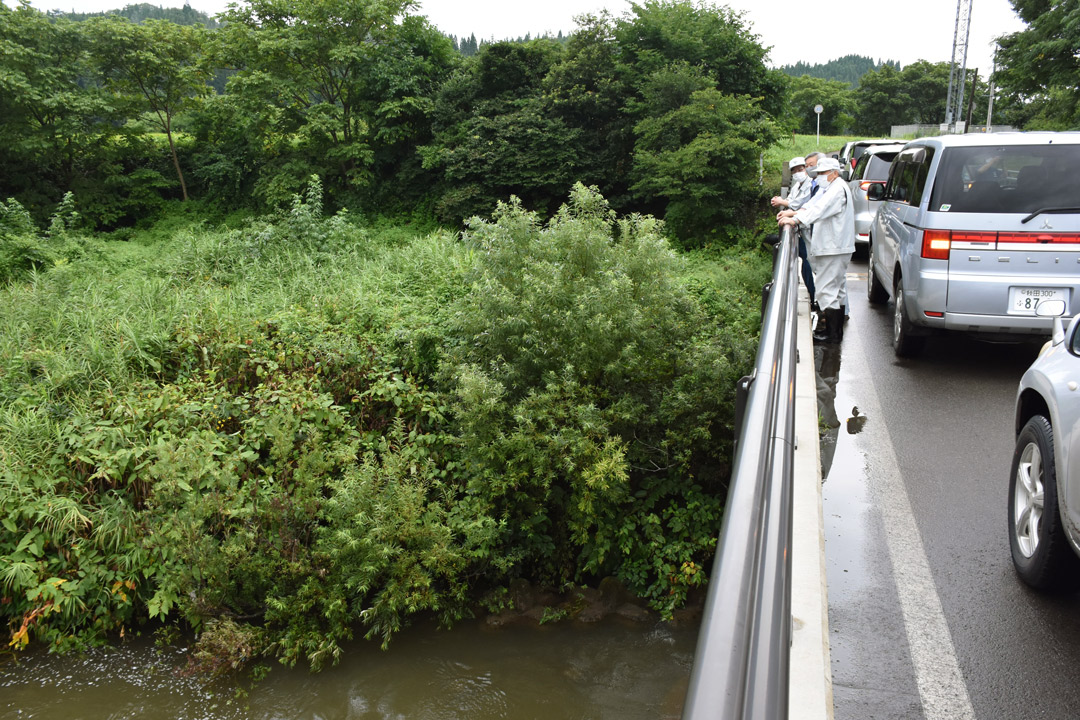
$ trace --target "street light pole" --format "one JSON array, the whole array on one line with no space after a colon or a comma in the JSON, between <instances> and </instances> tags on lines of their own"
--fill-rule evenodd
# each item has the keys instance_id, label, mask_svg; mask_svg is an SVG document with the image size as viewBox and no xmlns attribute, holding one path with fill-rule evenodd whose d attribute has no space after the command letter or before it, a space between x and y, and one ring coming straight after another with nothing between
<instances>
[{"instance_id":1,"label":"street light pole","mask_svg":"<svg viewBox=\"0 0 1080 720\"><path fill-rule=\"evenodd\" d=\"M817 146L820 146L820 116L823 111L823 107L820 103L814 106L814 110L817 116Z\"/></svg>"}]
</instances>

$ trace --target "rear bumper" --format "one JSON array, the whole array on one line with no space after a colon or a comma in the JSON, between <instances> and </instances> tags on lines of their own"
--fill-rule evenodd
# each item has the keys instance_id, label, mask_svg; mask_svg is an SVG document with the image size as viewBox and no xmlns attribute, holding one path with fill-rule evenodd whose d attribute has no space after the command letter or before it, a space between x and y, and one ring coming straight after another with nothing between
<instances>
[{"instance_id":1,"label":"rear bumper","mask_svg":"<svg viewBox=\"0 0 1080 720\"><path fill-rule=\"evenodd\" d=\"M1018 285L1068 289L1067 316L1076 313L1076 298L1080 296L1073 278L1031 275L1027 276L977 275L951 273L943 267L931 269L924 267L914 275L919 279L917 288L906 288L911 322L916 326L1006 338L1010 336L1050 336L1053 324L1051 318L1007 313L1010 288ZM985 312L970 312L984 308Z\"/></svg>"},{"instance_id":2,"label":"rear bumper","mask_svg":"<svg viewBox=\"0 0 1080 720\"><path fill-rule=\"evenodd\" d=\"M980 315L946 312L943 325L944 329L999 335L1042 335L1049 336L1052 331L1052 319L1045 317L989 315Z\"/></svg>"},{"instance_id":3,"label":"rear bumper","mask_svg":"<svg viewBox=\"0 0 1080 720\"><path fill-rule=\"evenodd\" d=\"M1029 337L1049 336L1052 331L1052 318L1043 317L1004 315L991 315L945 312L940 316L927 316L922 308L912 307L910 320L915 325L930 329L963 332L980 336L990 339L1018 339Z\"/></svg>"}]
</instances>

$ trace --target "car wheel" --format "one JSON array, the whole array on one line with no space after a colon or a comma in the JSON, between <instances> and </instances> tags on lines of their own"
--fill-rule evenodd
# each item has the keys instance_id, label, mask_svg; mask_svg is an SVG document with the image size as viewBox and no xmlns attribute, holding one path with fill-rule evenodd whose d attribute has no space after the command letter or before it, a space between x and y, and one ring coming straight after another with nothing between
<instances>
[{"instance_id":1,"label":"car wheel","mask_svg":"<svg viewBox=\"0 0 1080 720\"><path fill-rule=\"evenodd\" d=\"M922 351L925 345L925 336L912 335L913 327L908 318L906 308L902 283L898 277L894 295L894 307L893 340L894 353L899 357L915 357Z\"/></svg>"},{"instance_id":2,"label":"car wheel","mask_svg":"<svg viewBox=\"0 0 1080 720\"><path fill-rule=\"evenodd\" d=\"M1041 590L1071 588L1077 585L1079 563L1065 535L1058 506L1053 428L1044 416L1034 416L1026 424L1018 437L1011 466L1008 507L1010 547L1014 565L1019 576L1027 584Z\"/></svg>"},{"instance_id":3,"label":"car wheel","mask_svg":"<svg viewBox=\"0 0 1080 720\"><path fill-rule=\"evenodd\" d=\"M874 267L872 251L872 244L868 246L868 299L871 304L881 304L887 301L888 294L884 286L878 279L875 272Z\"/></svg>"}]
</instances>

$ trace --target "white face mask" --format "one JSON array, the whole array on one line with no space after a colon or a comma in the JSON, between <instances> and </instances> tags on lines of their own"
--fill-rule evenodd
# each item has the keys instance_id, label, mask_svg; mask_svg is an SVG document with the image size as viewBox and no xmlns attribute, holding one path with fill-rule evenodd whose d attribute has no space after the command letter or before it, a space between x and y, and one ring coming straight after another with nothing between
<instances>
[{"instance_id":1,"label":"white face mask","mask_svg":"<svg viewBox=\"0 0 1080 720\"><path fill-rule=\"evenodd\" d=\"M807 175L806 172L801 171L793 174L792 177L795 181L801 182L807 179Z\"/></svg>"}]
</instances>

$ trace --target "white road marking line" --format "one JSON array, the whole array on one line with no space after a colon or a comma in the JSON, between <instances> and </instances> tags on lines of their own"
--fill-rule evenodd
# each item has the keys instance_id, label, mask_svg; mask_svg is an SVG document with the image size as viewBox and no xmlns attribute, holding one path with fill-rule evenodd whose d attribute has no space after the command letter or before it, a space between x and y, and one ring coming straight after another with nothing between
<instances>
[{"instance_id":1,"label":"white road marking line","mask_svg":"<svg viewBox=\"0 0 1080 720\"><path fill-rule=\"evenodd\" d=\"M864 414L882 421L867 423L865 431L883 465L875 470L876 478L875 486L883 489L879 496L886 539L923 710L926 720L974 720L975 716L941 604L894 451L891 437L883 419L885 415L876 390L871 382L862 386L868 408ZM847 366L858 365L853 374L867 378L871 378L861 346L857 343L848 343L841 362Z\"/></svg>"}]
</instances>

